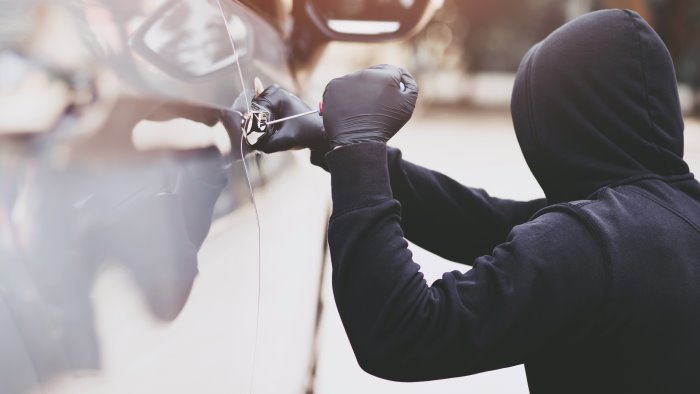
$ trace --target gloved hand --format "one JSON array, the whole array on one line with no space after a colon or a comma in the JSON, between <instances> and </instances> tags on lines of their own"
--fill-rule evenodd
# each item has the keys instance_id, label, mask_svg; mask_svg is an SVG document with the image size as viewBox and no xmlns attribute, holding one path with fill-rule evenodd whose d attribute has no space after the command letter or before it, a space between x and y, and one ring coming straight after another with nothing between
<instances>
[{"instance_id":1,"label":"gloved hand","mask_svg":"<svg viewBox=\"0 0 700 394\"><path fill-rule=\"evenodd\" d=\"M330 149L326 141L323 122L320 116L314 114L271 125L273 131L268 138L258 149L266 153L295 149L309 148L313 151L323 154ZM271 85L252 100L275 115L273 120L302 113L312 109L296 96L276 85Z\"/></svg>"},{"instance_id":2,"label":"gloved hand","mask_svg":"<svg viewBox=\"0 0 700 394\"><path fill-rule=\"evenodd\" d=\"M418 88L414 79L406 70L390 65L378 65L332 80L326 87L323 98L323 121L330 147L333 148L354 143L375 141L386 143L411 117L418 97ZM400 83L405 84L405 90L401 90Z\"/></svg>"}]
</instances>

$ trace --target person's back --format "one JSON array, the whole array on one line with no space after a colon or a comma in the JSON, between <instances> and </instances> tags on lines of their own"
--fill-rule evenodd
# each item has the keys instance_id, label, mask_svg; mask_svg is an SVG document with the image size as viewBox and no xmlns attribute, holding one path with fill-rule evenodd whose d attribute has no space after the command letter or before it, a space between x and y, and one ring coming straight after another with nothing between
<instances>
[{"instance_id":1,"label":"person's back","mask_svg":"<svg viewBox=\"0 0 700 394\"><path fill-rule=\"evenodd\" d=\"M609 266L606 302L601 308L596 319L578 322L597 333L597 338L565 347L553 337L551 342L557 344L526 363L528 382L533 393L665 393L692 393L700 391L700 259L700 187L691 175L675 181L663 181L652 177L634 180L622 185L602 189L591 199L570 204L598 235ZM562 207L548 207L544 212Z\"/></svg>"},{"instance_id":2,"label":"person's back","mask_svg":"<svg viewBox=\"0 0 700 394\"><path fill-rule=\"evenodd\" d=\"M556 210L569 210L580 217L595 237L607 268L604 301L593 319L577 322L595 334L591 339L566 346L553 338L555 346L531 358L525 364L532 393L621 392L700 392L700 215L700 186L683 161L683 126L671 59L661 40L639 16L629 11L613 10L589 14L567 25L533 48L523 62L515 88L512 109L519 140L529 164L551 202L557 203L540 212L539 217Z\"/></svg>"}]
</instances>

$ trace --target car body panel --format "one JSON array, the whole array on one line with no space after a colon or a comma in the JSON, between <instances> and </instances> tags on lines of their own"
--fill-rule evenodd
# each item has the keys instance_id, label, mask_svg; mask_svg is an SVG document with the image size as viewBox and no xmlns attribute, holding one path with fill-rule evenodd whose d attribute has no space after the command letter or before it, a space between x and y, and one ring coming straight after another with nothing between
<instances>
[{"instance_id":1,"label":"car body panel","mask_svg":"<svg viewBox=\"0 0 700 394\"><path fill-rule=\"evenodd\" d=\"M70 104L50 128L28 133L0 133L0 370L0 393L87 393L296 392L305 391L314 357L313 348L328 208L327 180L320 171L307 165L304 153L255 154L240 140L240 130L219 124L220 110L230 108L257 76L296 91L296 81L286 61L284 42L277 28L238 2L221 2L226 17L239 25L242 82L236 64L225 59L234 55L216 1L105 1L67 2L29 2L16 10L23 34L12 34L0 27L0 53L19 57L18 80L28 82L40 71L50 76L42 80L66 82ZM149 25L169 29L149 54L137 41L147 35ZM209 53L215 68L188 57L188 53ZM170 9L182 13L178 20L159 20Z\"/></svg>"}]
</instances>

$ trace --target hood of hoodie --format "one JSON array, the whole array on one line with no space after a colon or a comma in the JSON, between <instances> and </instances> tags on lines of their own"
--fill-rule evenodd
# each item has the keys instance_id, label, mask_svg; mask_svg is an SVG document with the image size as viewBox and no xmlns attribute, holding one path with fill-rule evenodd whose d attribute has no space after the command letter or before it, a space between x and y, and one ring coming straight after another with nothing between
<instances>
[{"instance_id":1,"label":"hood of hoodie","mask_svg":"<svg viewBox=\"0 0 700 394\"><path fill-rule=\"evenodd\" d=\"M683 121L679 101L674 67L668 50L658 35L638 14L627 10L605 10L584 15L564 25L532 48L525 56L518 70L511 103L511 110L517 138L528 165L544 191L550 204L584 199L600 188L640 176L673 177L689 173L688 167L683 158Z\"/></svg>"}]
</instances>

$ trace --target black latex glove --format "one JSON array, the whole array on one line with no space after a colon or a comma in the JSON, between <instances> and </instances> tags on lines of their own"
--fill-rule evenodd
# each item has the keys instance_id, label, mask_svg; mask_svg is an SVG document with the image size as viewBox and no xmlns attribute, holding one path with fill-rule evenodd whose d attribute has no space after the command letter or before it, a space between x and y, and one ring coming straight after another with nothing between
<instances>
[{"instance_id":1,"label":"black latex glove","mask_svg":"<svg viewBox=\"0 0 700 394\"><path fill-rule=\"evenodd\" d=\"M332 80L326 87L323 98L323 121L331 149L332 148L359 142L386 142L405 125L412 115L418 97L418 88L414 79L406 70L390 65L378 65ZM406 86L402 92L400 83Z\"/></svg>"},{"instance_id":2,"label":"black latex glove","mask_svg":"<svg viewBox=\"0 0 700 394\"><path fill-rule=\"evenodd\" d=\"M323 123L320 116L313 114L272 125L272 132L266 140L257 149L267 153L296 149L309 148L313 151L324 153L330 149L326 140ZM277 85L271 85L252 100L272 113L272 120L307 112L312 109L300 99Z\"/></svg>"}]
</instances>

